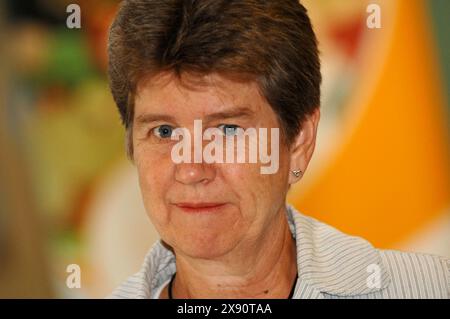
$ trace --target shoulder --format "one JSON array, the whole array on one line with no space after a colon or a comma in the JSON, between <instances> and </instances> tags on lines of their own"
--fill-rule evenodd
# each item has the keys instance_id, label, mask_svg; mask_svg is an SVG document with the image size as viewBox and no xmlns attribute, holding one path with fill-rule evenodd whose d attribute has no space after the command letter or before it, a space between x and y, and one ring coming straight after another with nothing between
<instances>
[{"instance_id":1,"label":"shoulder","mask_svg":"<svg viewBox=\"0 0 450 319\"><path fill-rule=\"evenodd\" d=\"M149 290L148 281L145 277L145 273L139 272L130 277L119 285L106 299L147 299L151 297L149 294L150 288Z\"/></svg>"},{"instance_id":2,"label":"shoulder","mask_svg":"<svg viewBox=\"0 0 450 319\"><path fill-rule=\"evenodd\" d=\"M427 254L406 252L391 250L378 250L384 265L389 273L391 278L391 283L388 288L387 292L394 298L450 298L450 259L444 257Z\"/></svg>"},{"instance_id":3,"label":"shoulder","mask_svg":"<svg viewBox=\"0 0 450 319\"><path fill-rule=\"evenodd\" d=\"M450 298L450 262L448 258L426 254L377 249L369 242L362 238L346 234L325 223L304 215L289 207L288 215L291 228L296 237L299 274L307 283L312 288L325 297L336 298Z\"/></svg>"},{"instance_id":4,"label":"shoulder","mask_svg":"<svg viewBox=\"0 0 450 319\"><path fill-rule=\"evenodd\" d=\"M107 298L110 299L151 299L159 287L171 277L175 271L175 258L173 253L161 241L157 241L147 254L140 270L135 274L131 276L117 287Z\"/></svg>"}]
</instances>

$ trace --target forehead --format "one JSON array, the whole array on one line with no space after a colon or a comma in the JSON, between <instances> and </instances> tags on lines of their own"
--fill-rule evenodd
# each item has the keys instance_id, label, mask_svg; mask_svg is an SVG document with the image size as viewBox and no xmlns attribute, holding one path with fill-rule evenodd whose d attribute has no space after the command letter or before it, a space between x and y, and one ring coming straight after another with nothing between
<instances>
[{"instance_id":1,"label":"forehead","mask_svg":"<svg viewBox=\"0 0 450 319\"><path fill-rule=\"evenodd\" d=\"M212 112L225 111L238 107L243 108L247 108L256 114L262 112L267 106L271 110L265 99L260 93L258 85L255 81L226 77L218 74L198 75L188 74L188 73L178 76L172 73L162 73L142 81L138 84L135 100L135 117L147 112L169 112L173 115L181 115L185 114L189 115L204 116Z\"/></svg>"}]
</instances>

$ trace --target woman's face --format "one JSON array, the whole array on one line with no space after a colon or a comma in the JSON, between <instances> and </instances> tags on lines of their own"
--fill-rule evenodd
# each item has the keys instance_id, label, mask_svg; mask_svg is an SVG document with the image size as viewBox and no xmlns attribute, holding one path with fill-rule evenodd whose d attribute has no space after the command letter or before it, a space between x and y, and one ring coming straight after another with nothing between
<instances>
[{"instance_id":1,"label":"woman's face","mask_svg":"<svg viewBox=\"0 0 450 319\"><path fill-rule=\"evenodd\" d=\"M289 183L290 153L282 138L280 129L280 141L275 141L279 147L278 170L275 174L262 174L260 168L269 164L258 163L175 163L171 157L172 149L179 141L170 139L172 128L186 128L194 137L194 120L202 120L203 129L217 127L222 130L238 127L245 129L252 128L266 128L270 137L270 128L280 128L276 114L260 94L256 84L252 82L236 82L218 75L210 75L203 78L201 85L198 79L185 74L181 83L173 74L165 73L140 84L136 93L133 127L133 136L134 160L138 170L139 180L145 208L163 240L178 252L194 258L216 258L224 255L241 245L256 243L265 235L284 206ZM271 138L266 143L270 154ZM192 158L194 155L194 145L192 141ZM204 146L211 141L203 141Z\"/></svg>"}]
</instances>

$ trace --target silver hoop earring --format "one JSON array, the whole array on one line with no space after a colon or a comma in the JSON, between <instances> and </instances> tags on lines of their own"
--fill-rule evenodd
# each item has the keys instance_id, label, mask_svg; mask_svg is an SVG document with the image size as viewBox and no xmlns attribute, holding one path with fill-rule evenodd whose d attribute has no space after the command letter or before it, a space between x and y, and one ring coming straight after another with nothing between
<instances>
[{"instance_id":1,"label":"silver hoop earring","mask_svg":"<svg viewBox=\"0 0 450 319\"><path fill-rule=\"evenodd\" d=\"M301 170L294 170L292 171L293 175L297 178L300 177L303 173Z\"/></svg>"}]
</instances>

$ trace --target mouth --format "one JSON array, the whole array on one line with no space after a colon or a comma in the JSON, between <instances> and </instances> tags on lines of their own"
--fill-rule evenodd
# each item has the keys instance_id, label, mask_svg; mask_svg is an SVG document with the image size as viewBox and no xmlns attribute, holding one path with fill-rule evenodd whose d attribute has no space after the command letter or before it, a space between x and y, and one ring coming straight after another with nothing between
<instances>
[{"instance_id":1,"label":"mouth","mask_svg":"<svg viewBox=\"0 0 450 319\"><path fill-rule=\"evenodd\" d=\"M212 213L220 211L226 204L227 203L212 203L200 202L196 203L185 202L181 203L176 203L175 206L181 210L186 213Z\"/></svg>"}]
</instances>

